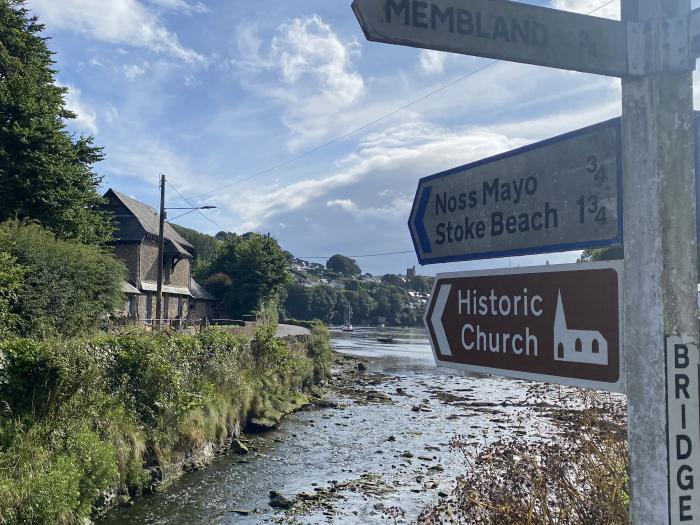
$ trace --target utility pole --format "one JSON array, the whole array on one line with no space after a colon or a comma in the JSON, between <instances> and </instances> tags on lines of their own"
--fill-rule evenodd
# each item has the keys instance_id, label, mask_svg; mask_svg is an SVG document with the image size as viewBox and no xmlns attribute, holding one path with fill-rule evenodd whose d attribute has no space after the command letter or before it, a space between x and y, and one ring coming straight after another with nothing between
<instances>
[{"instance_id":1,"label":"utility pole","mask_svg":"<svg viewBox=\"0 0 700 525\"><path fill-rule=\"evenodd\" d=\"M157 290L156 301L156 325L157 329L161 328L162 320L162 297L163 277L164 255L164 239L165 213L165 184L166 180L165 175L161 175L160 184L160 212L158 248Z\"/></svg>"},{"instance_id":2,"label":"utility pole","mask_svg":"<svg viewBox=\"0 0 700 525\"><path fill-rule=\"evenodd\" d=\"M622 108L625 282L625 322L624 349L627 366L628 424L631 471L630 523L651 525L700 520L699 508L691 508L692 481L685 484L683 472L672 467L679 452L669 430L667 407L667 344L671 338L682 341L693 358L690 362L697 362L698 325L696 315L697 264L694 166L693 161L693 105L692 72L694 62L689 55L688 20L691 0L622 0L622 21L629 24L629 53L631 66L640 65L641 74L622 77ZM686 489L685 495L674 494L676 478ZM690 428L697 419L691 407L688 412ZM695 379L689 379L693 397L698 389Z\"/></svg>"}]
</instances>

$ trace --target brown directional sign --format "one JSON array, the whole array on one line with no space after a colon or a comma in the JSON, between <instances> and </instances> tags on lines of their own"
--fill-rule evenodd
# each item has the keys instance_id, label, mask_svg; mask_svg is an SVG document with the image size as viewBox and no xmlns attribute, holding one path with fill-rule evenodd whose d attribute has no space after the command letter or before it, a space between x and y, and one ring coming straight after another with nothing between
<instances>
[{"instance_id":1,"label":"brown directional sign","mask_svg":"<svg viewBox=\"0 0 700 525\"><path fill-rule=\"evenodd\" d=\"M621 22L505 0L353 0L353 10L368 40L546 66L619 77L628 73L627 36L625 25Z\"/></svg>"},{"instance_id":2,"label":"brown directional sign","mask_svg":"<svg viewBox=\"0 0 700 525\"><path fill-rule=\"evenodd\" d=\"M621 263L610 262L440 274L436 280L430 305L424 317L438 365L512 377L623 392L624 380L620 347L621 321Z\"/></svg>"}]
</instances>

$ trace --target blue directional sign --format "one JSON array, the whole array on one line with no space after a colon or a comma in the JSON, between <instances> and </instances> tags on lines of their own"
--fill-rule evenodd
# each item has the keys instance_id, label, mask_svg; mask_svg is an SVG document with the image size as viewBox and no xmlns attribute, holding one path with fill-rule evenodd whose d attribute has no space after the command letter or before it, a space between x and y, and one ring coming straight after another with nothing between
<instances>
[{"instance_id":1,"label":"blue directional sign","mask_svg":"<svg viewBox=\"0 0 700 525\"><path fill-rule=\"evenodd\" d=\"M421 179L409 221L409 227L420 264L430 264L564 251L622 244L621 127L619 118Z\"/></svg>"}]
</instances>

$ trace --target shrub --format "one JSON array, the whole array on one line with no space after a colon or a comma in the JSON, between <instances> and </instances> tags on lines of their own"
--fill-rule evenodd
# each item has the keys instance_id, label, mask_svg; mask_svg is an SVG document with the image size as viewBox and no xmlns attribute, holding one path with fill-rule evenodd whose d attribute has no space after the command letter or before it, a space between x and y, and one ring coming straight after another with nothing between
<instances>
[{"instance_id":1,"label":"shrub","mask_svg":"<svg viewBox=\"0 0 700 525\"><path fill-rule=\"evenodd\" d=\"M12 312L18 297L18 291L20 290L24 280L25 270L22 266L18 265L15 258L4 252L0 251L0 338L8 337L17 331L19 324L19 317Z\"/></svg>"},{"instance_id":2,"label":"shrub","mask_svg":"<svg viewBox=\"0 0 700 525\"><path fill-rule=\"evenodd\" d=\"M127 273L123 264L101 248L56 239L52 233L37 225L9 221L0 225L0 251L11 257L25 269L25 276L21 286L17 289L13 310L19 319L19 335L26 336L47 337L55 335L75 336L94 329L104 322L107 316L119 308L124 300L121 285Z\"/></svg>"},{"instance_id":3,"label":"shrub","mask_svg":"<svg viewBox=\"0 0 700 525\"><path fill-rule=\"evenodd\" d=\"M456 438L451 444L463 452L467 468L466 473L457 479L453 497L423 511L418 520L419 525L456 524L474 525L481 524L518 525L627 525L629 498L629 465L624 414L613 405L577 410L559 410L552 414L560 429L555 439L526 440L513 438L498 442L480 451L470 446L468 438Z\"/></svg>"},{"instance_id":4,"label":"shrub","mask_svg":"<svg viewBox=\"0 0 700 525\"><path fill-rule=\"evenodd\" d=\"M0 523L62 524L75 523L88 516L104 491L115 490L137 494L150 484L152 478L144 466L162 465L178 453L194 451L206 441L221 445L257 410L277 418L294 408L291 398L314 378L314 362L326 363L327 331L319 332L313 350L299 342L287 342L274 338L274 326L259 326L252 342L217 328L209 328L197 335L133 331L120 336L103 336L79 339L0 339Z\"/></svg>"}]
</instances>

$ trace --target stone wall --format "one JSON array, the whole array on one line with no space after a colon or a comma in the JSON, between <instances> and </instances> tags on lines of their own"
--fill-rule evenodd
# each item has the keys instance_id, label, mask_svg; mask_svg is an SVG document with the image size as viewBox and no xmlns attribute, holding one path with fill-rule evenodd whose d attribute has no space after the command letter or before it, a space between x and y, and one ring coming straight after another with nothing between
<instances>
[{"instance_id":1,"label":"stone wall","mask_svg":"<svg viewBox=\"0 0 700 525\"><path fill-rule=\"evenodd\" d=\"M148 239L141 244L141 281L157 282L158 260L158 246L156 242ZM165 253L164 260L164 280L165 284L171 286L189 288L191 276L191 260L187 259L183 259L179 260L170 275L170 280L168 277L167 265L172 263L172 255Z\"/></svg>"},{"instance_id":2,"label":"stone wall","mask_svg":"<svg viewBox=\"0 0 700 525\"><path fill-rule=\"evenodd\" d=\"M128 281L137 287L139 286L140 278L139 251L139 244L121 244L113 246L113 252L115 257L125 263L128 271Z\"/></svg>"}]
</instances>

